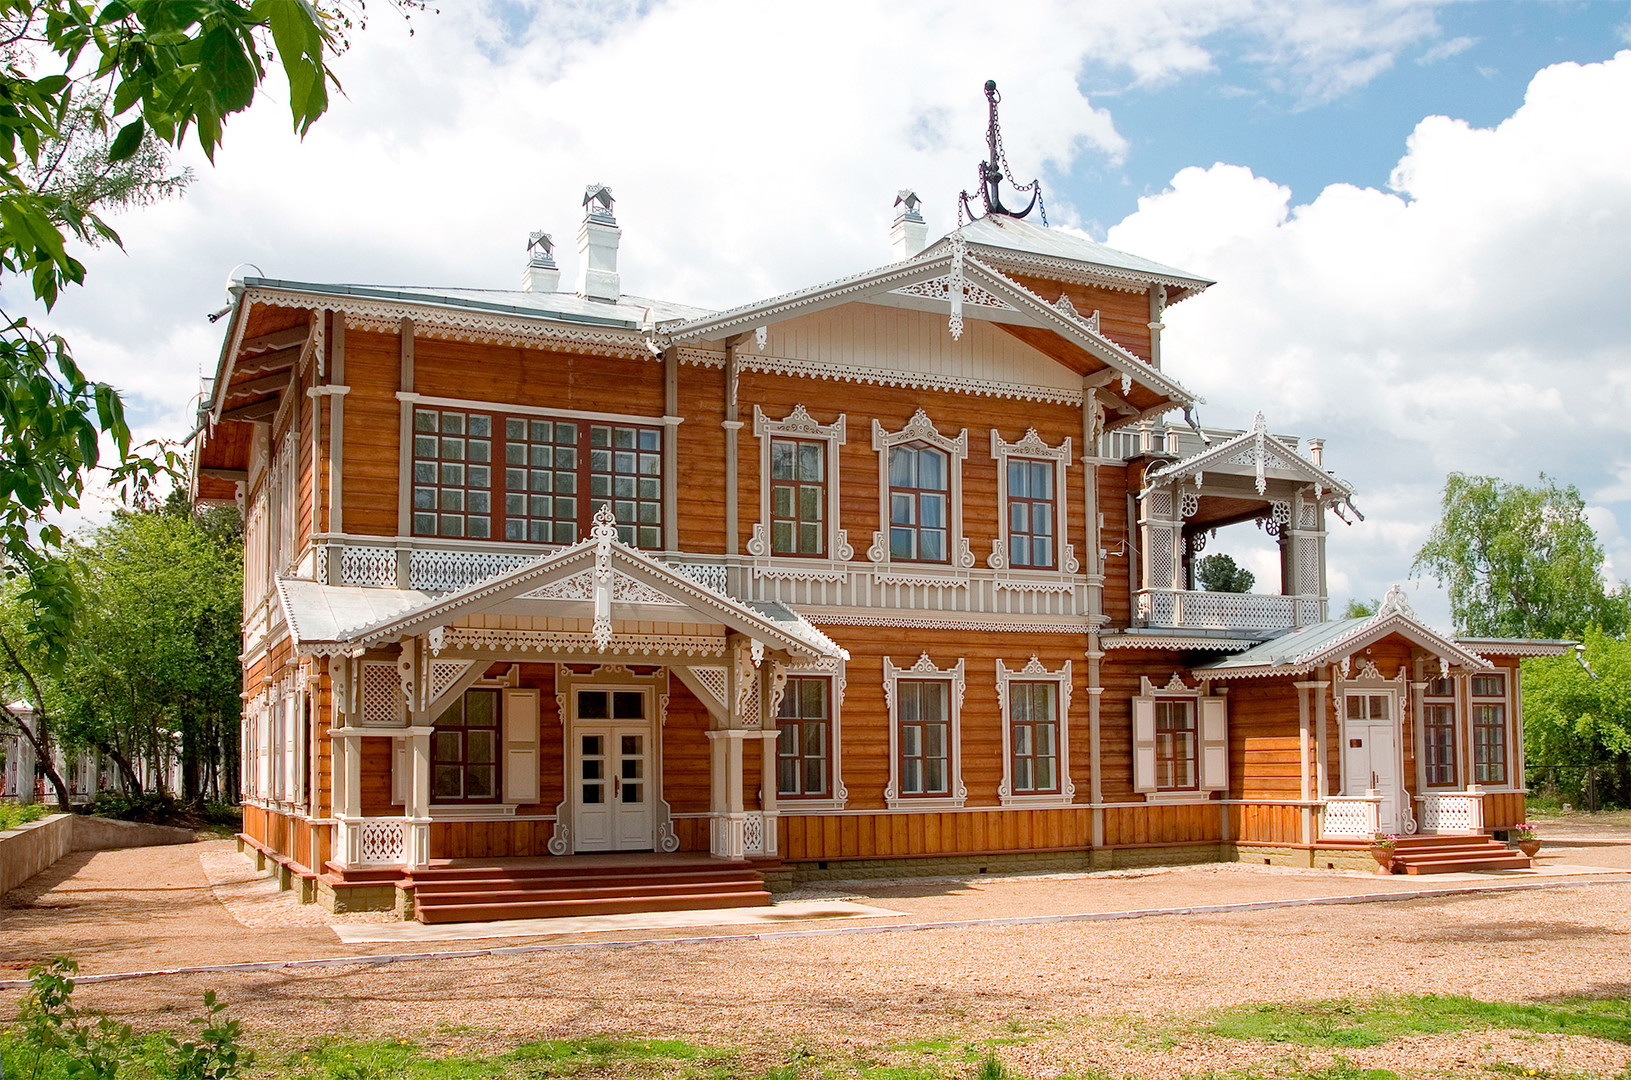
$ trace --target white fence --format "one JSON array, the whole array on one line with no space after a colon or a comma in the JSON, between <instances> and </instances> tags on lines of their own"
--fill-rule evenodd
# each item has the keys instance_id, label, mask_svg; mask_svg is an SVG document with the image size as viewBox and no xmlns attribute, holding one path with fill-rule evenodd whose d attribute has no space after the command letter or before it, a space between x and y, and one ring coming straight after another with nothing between
<instances>
[{"instance_id":1,"label":"white fence","mask_svg":"<svg viewBox=\"0 0 1631 1080\"><path fill-rule=\"evenodd\" d=\"M1439 833L1477 833L1483 831L1484 819L1482 803L1484 797L1478 792L1446 792L1418 796L1417 801L1420 807L1419 817L1423 831Z\"/></svg>"},{"instance_id":2,"label":"white fence","mask_svg":"<svg viewBox=\"0 0 1631 1080\"><path fill-rule=\"evenodd\" d=\"M1380 806L1382 801L1380 797L1360 796L1356 797L1330 797L1325 802L1321 825L1321 837L1333 839L1372 839L1379 830Z\"/></svg>"}]
</instances>

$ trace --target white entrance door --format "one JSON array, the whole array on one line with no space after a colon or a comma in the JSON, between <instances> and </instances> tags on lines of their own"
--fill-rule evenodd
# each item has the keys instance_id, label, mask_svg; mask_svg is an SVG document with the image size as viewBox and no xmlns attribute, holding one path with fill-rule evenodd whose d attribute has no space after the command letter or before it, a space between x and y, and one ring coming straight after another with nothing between
<instances>
[{"instance_id":1,"label":"white entrance door","mask_svg":"<svg viewBox=\"0 0 1631 1080\"><path fill-rule=\"evenodd\" d=\"M653 747L647 709L647 694L641 690L582 688L576 692L576 721L573 727L573 759L569 764L576 826L574 850L581 851L654 850L653 792L651 783Z\"/></svg>"},{"instance_id":2,"label":"white entrance door","mask_svg":"<svg viewBox=\"0 0 1631 1080\"><path fill-rule=\"evenodd\" d=\"M1397 834L1402 830L1401 797L1399 782L1399 754L1394 693L1389 691L1352 691L1347 693L1344 713L1346 741L1344 764L1345 792L1350 795L1362 795L1367 789L1374 788L1380 797L1379 826L1382 831Z\"/></svg>"}]
</instances>

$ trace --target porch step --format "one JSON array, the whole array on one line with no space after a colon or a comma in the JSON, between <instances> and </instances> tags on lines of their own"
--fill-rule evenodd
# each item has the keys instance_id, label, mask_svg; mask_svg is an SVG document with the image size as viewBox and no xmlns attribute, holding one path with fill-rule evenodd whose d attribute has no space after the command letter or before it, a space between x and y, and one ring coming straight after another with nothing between
<instances>
[{"instance_id":1,"label":"porch step","mask_svg":"<svg viewBox=\"0 0 1631 1080\"><path fill-rule=\"evenodd\" d=\"M655 865L562 868L489 866L441 867L413 871L403 883L414 888L414 917L425 924L703 909L720 909L769 905L770 896L758 871L738 864L702 865L688 863L671 867Z\"/></svg>"},{"instance_id":2,"label":"porch step","mask_svg":"<svg viewBox=\"0 0 1631 1080\"><path fill-rule=\"evenodd\" d=\"M1395 863L1404 873L1413 875L1445 873L1524 869L1532 868L1531 858L1488 837L1480 835L1430 835L1401 838L1395 846Z\"/></svg>"}]
</instances>

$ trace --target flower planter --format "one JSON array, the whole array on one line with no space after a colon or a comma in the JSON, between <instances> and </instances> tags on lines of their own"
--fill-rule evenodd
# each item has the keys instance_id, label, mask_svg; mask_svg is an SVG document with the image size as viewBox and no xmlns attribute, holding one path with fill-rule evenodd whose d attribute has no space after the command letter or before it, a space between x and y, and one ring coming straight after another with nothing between
<instances>
[{"instance_id":1,"label":"flower planter","mask_svg":"<svg viewBox=\"0 0 1631 1080\"><path fill-rule=\"evenodd\" d=\"M1388 876L1392 875L1394 871L1394 860L1395 852L1393 847L1384 847L1376 846L1369 849L1371 855L1378 864L1378 869L1374 872L1379 875Z\"/></svg>"},{"instance_id":2,"label":"flower planter","mask_svg":"<svg viewBox=\"0 0 1631 1080\"><path fill-rule=\"evenodd\" d=\"M1531 858L1535 858L1542 844L1541 840L1530 838L1532 839L1521 839L1517 841L1518 848L1527 856Z\"/></svg>"}]
</instances>

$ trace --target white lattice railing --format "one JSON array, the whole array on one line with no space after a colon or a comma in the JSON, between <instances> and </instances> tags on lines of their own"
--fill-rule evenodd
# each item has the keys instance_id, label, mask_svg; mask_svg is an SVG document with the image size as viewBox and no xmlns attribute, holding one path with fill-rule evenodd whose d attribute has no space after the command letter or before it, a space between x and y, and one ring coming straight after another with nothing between
<instances>
[{"instance_id":1,"label":"white lattice railing","mask_svg":"<svg viewBox=\"0 0 1631 1080\"><path fill-rule=\"evenodd\" d=\"M1148 626L1220 630L1275 630L1319 621L1319 602L1317 598L1185 590L1150 590L1141 590L1139 597L1139 611Z\"/></svg>"},{"instance_id":2,"label":"white lattice railing","mask_svg":"<svg viewBox=\"0 0 1631 1080\"><path fill-rule=\"evenodd\" d=\"M1343 839L1372 839L1379 830L1381 797L1331 797L1325 800L1320 831L1322 838Z\"/></svg>"},{"instance_id":3,"label":"white lattice railing","mask_svg":"<svg viewBox=\"0 0 1631 1080\"><path fill-rule=\"evenodd\" d=\"M706 586L722 593L727 593L727 567L719 564L675 563L671 568Z\"/></svg>"},{"instance_id":4,"label":"white lattice railing","mask_svg":"<svg viewBox=\"0 0 1631 1080\"><path fill-rule=\"evenodd\" d=\"M1420 806L1419 818L1424 832L1482 832L1484 823L1483 815L1482 794L1474 792L1445 792L1418 796L1417 801Z\"/></svg>"},{"instance_id":5,"label":"white lattice railing","mask_svg":"<svg viewBox=\"0 0 1631 1080\"><path fill-rule=\"evenodd\" d=\"M408 851L408 822L398 818L342 818L339 823L340 845L345 855L345 867L374 866L398 866L406 863Z\"/></svg>"},{"instance_id":6,"label":"white lattice railing","mask_svg":"<svg viewBox=\"0 0 1631 1080\"><path fill-rule=\"evenodd\" d=\"M535 554L454 550L414 550L409 557L409 587L435 592L448 591L463 588L524 564L539 556Z\"/></svg>"},{"instance_id":7,"label":"white lattice railing","mask_svg":"<svg viewBox=\"0 0 1631 1080\"><path fill-rule=\"evenodd\" d=\"M396 583L396 552L391 548L348 545L342 548L340 554L340 584L347 585L381 587L393 587Z\"/></svg>"}]
</instances>

